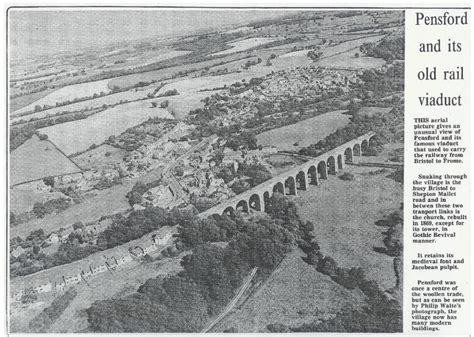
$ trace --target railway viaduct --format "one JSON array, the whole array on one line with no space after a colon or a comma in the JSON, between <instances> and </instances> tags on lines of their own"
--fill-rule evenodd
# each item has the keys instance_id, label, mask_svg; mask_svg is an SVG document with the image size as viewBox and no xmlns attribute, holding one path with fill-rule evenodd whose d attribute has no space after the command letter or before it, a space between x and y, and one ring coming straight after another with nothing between
<instances>
[{"instance_id":1,"label":"railway viaduct","mask_svg":"<svg viewBox=\"0 0 474 337\"><path fill-rule=\"evenodd\" d=\"M341 170L343 170L346 163L351 163L356 161L356 157L360 157L369 147L375 133L367 133L317 157L308 161L303 164L275 177L209 209L199 214L200 219L216 214L221 215L225 213L229 214L236 210L248 213L250 210L261 211L266 211L271 197L274 192L278 192L287 195L297 195L298 190L306 190L309 185L318 185L331 174L335 175Z\"/></svg>"}]
</instances>

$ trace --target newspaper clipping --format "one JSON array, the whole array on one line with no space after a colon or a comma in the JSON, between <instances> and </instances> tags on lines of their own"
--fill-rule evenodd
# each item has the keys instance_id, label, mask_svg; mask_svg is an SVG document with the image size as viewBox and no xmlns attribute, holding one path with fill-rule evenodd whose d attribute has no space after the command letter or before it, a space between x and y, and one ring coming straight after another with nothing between
<instances>
[{"instance_id":1,"label":"newspaper clipping","mask_svg":"<svg viewBox=\"0 0 474 337\"><path fill-rule=\"evenodd\" d=\"M6 34L6 176L5 295L5 334L84 333L254 333L396 333L406 335L471 335L471 294L471 62L471 7L211 7L33 7L5 6Z\"/></svg>"}]
</instances>

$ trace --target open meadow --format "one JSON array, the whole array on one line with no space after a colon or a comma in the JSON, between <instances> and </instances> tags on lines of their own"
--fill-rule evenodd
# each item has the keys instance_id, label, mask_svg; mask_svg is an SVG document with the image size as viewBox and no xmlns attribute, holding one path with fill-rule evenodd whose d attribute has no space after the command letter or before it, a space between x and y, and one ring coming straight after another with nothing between
<instances>
[{"instance_id":1,"label":"open meadow","mask_svg":"<svg viewBox=\"0 0 474 337\"><path fill-rule=\"evenodd\" d=\"M403 189L401 184L387 177L393 170L388 169L382 171L378 168L347 166L344 171L354 174L355 178L351 181L345 181L330 175L327 181L323 180L321 185L317 186L310 185L308 191L301 191L296 201L298 208L298 212L303 220L313 221L315 227L314 234L323 254L333 257L340 266L349 268L354 267L363 267L368 279L374 279L384 290L395 286L396 281L392 257L374 251L372 247L383 247L383 227L376 226L375 222L384 216L396 210L401 206Z\"/></svg>"},{"instance_id":2,"label":"open meadow","mask_svg":"<svg viewBox=\"0 0 474 337\"><path fill-rule=\"evenodd\" d=\"M98 113L86 119L73 121L44 128L41 131L48 136L63 152L69 155L86 150L93 144L99 145L113 135L119 135L127 129L143 122L152 117L156 117L173 119L173 116L166 110L158 108L152 108L149 101L139 101L117 106Z\"/></svg>"},{"instance_id":3,"label":"open meadow","mask_svg":"<svg viewBox=\"0 0 474 337\"><path fill-rule=\"evenodd\" d=\"M102 81L89 82L68 86L58 89L24 107L21 108L13 112L12 115L35 110L35 106L39 106L43 107L45 105L52 106L52 107L56 106L56 103L62 103L66 101L71 101L75 99L82 98L96 94L98 95L102 92L106 93L110 92L108 85L109 80L100 80Z\"/></svg>"},{"instance_id":4,"label":"open meadow","mask_svg":"<svg viewBox=\"0 0 474 337\"><path fill-rule=\"evenodd\" d=\"M314 267L309 265L302 260L303 255L299 250L295 250L286 257L274 272L245 302L232 312L215 327L211 332L222 332L233 327L238 332L247 332L258 333L269 332L267 326L271 324L284 324L288 326L297 326L314 321L316 319L327 319L339 311L353 307L359 307L365 303L365 295L358 290L349 290L334 282L327 276L318 272Z\"/></svg>"},{"instance_id":5,"label":"open meadow","mask_svg":"<svg viewBox=\"0 0 474 337\"><path fill-rule=\"evenodd\" d=\"M267 131L257 135L258 143L264 146L273 146L282 151L297 151L301 148L318 142L337 130L339 128L341 128L348 124L350 120L350 115L346 114L344 109L340 111L332 111L292 124L275 129Z\"/></svg>"},{"instance_id":6,"label":"open meadow","mask_svg":"<svg viewBox=\"0 0 474 337\"><path fill-rule=\"evenodd\" d=\"M35 135L28 140L17 149L11 153L10 162L10 169L12 173L10 177L10 184L15 185L44 178L46 177L64 175L81 172L80 168L60 151L48 140L41 140Z\"/></svg>"},{"instance_id":7,"label":"open meadow","mask_svg":"<svg viewBox=\"0 0 474 337\"><path fill-rule=\"evenodd\" d=\"M279 39L275 38L265 38L261 37L263 38L250 38L242 40L227 43L233 48L228 49L215 53L211 54L211 56L216 56L239 52L247 50L260 45L276 41Z\"/></svg>"}]
</instances>

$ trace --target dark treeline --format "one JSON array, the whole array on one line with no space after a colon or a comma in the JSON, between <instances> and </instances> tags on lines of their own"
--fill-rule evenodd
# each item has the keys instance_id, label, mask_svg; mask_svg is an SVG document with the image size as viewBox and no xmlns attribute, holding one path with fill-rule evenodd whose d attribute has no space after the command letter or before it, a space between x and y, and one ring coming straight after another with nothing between
<instances>
[{"instance_id":1,"label":"dark treeline","mask_svg":"<svg viewBox=\"0 0 474 337\"><path fill-rule=\"evenodd\" d=\"M216 216L201 220L193 216L180 219L179 240L188 248L192 248L192 254L184 257L182 261L183 271L175 275L150 279L143 284L135 294L127 297L96 302L86 311L91 330L95 332L196 332L201 330L209 319L219 313L228 303L252 268L259 267L259 277L270 274L293 247L303 225L296 215L296 205L281 195L273 195L269 215L262 215L257 218L244 218L238 213L228 216ZM214 243L227 242L216 246Z\"/></svg>"},{"instance_id":2,"label":"dark treeline","mask_svg":"<svg viewBox=\"0 0 474 337\"><path fill-rule=\"evenodd\" d=\"M366 55L369 56L383 59L389 63L391 63L395 60L403 60L405 53L405 41L404 37L400 36L401 37L390 38L384 39L380 42L376 44L374 43L365 43L360 46L360 51Z\"/></svg>"}]
</instances>

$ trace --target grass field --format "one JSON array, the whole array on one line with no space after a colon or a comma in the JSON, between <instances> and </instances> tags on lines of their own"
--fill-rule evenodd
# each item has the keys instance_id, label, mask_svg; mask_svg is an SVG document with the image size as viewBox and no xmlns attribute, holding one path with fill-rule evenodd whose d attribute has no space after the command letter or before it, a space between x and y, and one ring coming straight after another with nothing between
<instances>
[{"instance_id":1,"label":"grass field","mask_svg":"<svg viewBox=\"0 0 474 337\"><path fill-rule=\"evenodd\" d=\"M238 81L249 78L249 72L243 72L241 73L234 73L216 76L205 76L193 78L186 78L166 85L162 87L158 93L158 95L164 93L169 90L176 89L181 95L185 95L191 93L197 92L203 89L210 89L224 86L225 84L229 85ZM212 93L208 93L209 97Z\"/></svg>"},{"instance_id":2,"label":"grass field","mask_svg":"<svg viewBox=\"0 0 474 337\"><path fill-rule=\"evenodd\" d=\"M166 49L158 52L153 50L138 53L122 60L126 62L116 64L112 64L106 67L107 70L129 68L140 67L145 66L162 61L191 53L191 51L173 50ZM122 59L124 55L119 55ZM109 61L109 59L106 60Z\"/></svg>"},{"instance_id":3,"label":"grass field","mask_svg":"<svg viewBox=\"0 0 474 337\"><path fill-rule=\"evenodd\" d=\"M50 94L56 90L58 89L47 89L49 90L45 90L38 92L22 96L14 98L9 100L9 110L10 114L33 103L34 102Z\"/></svg>"},{"instance_id":4,"label":"grass field","mask_svg":"<svg viewBox=\"0 0 474 337\"><path fill-rule=\"evenodd\" d=\"M351 50L353 51L348 51L341 54L335 55L324 59L318 62L318 65L325 67L332 68L345 68L358 70L363 69L372 69L381 67L385 64L385 60L366 56L356 57L354 56L356 52L361 53L357 50Z\"/></svg>"},{"instance_id":5,"label":"grass field","mask_svg":"<svg viewBox=\"0 0 474 337\"><path fill-rule=\"evenodd\" d=\"M217 56L244 51L251 48L264 44L276 41L279 39L273 38L255 37L257 38L250 38L233 42L227 44L233 47L216 53L211 54L211 56Z\"/></svg>"},{"instance_id":6,"label":"grass field","mask_svg":"<svg viewBox=\"0 0 474 337\"><path fill-rule=\"evenodd\" d=\"M317 142L323 139L330 134L334 132L339 128L347 125L350 119L349 115L344 114L344 111L332 111L321 115L279 128L267 131L258 135L257 136L258 144L265 146L275 146L279 150L291 150L293 151ZM298 146L294 144L298 142Z\"/></svg>"},{"instance_id":7,"label":"grass field","mask_svg":"<svg viewBox=\"0 0 474 337\"><path fill-rule=\"evenodd\" d=\"M392 107L386 107L388 108L380 107L363 107L359 110L358 114L362 116L367 116L371 117L378 114L385 114L389 113L392 109Z\"/></svg>"},{"instance_id":8,"label":"grass field","mask_svg":"<svg viewBox=\"0 0 474 337\"><path fill-rule=\"evenodd\" d=\"M42 97L28 105L21 108L12 113L15 114L29 111L33 111L35 106L38 105L42 106L45 105L56 106L54 104L63 102L77 98L81 98L95 94L100 94L100 92L108 93L110 90L107 85L110 80L105 80L90 82L67 86L54 91L43 97Z\"/></svg>"},{"instance_id":9,"label":"grass field","mask_svg":"<svg viewBox=\"0 0 474 337\"><path fill-rule=\"evenodd\" d=\"M109 84L109 88L116 86L122 88L131 86L141 81L149 82L153 80L157 80L158 81L164 78L168 78L181 72L189 71L195 69L199 69L212 66L222 62L232 62L242 57L242 55L232 55L224 57L218 59L194 63L190 63L158 70L134 74L123 76L116 78L110 80Z\"/></svg>"},{"instance_id":10,"label":"grass field","mask_svg":"<svg viewBox=\"0 0 474 337\"><path fill-rule=\"evenodd\" d=\"M297 249L284 259L280 266L273 273L265 283L242 305L233 311L216 326L212 332L220 332L233 327L239 332L269 332L265 327L269 324L276 324L280 323L290 326L298 326L304 323L308 323L319 318L326 318L342 309L353 306L358 307L364 303L365 296L358 290L350 291L334 282L327 276L317 272L315 268L305 263L301 258L301 253Z\"/></svg>"},{"instance_id":11,"label":"grass field","mask_svg":"<svg viewBox=\"0 0 474 337\"><path fill-rule=\"evenodd\" d=\"M66 123L55 125L41 129L42 133L47 134L50 139L64 152L69 155L75 153L86 150L93 144L100 144L113 135L119 135L127 129L145 121L150 117L173 118L166 109L152 108L150 101L139 101L117 106L98 113L86 119L78 120Z\"/></svg>"},{"instance_id":12,"label":"grass field","mask_svg":"<svg viewBox=\"0 0 474 337\"><path fill-rule=\"evenodd\" d=\"M310 185L308 191L299 192L299 197L295 199L298 207L298 212L303 220L308 220L313 222L315 226L314 234L323 254L331 256L343 267L362 267L365 271L368 279L375 279L384 290L395 286L395 276L393 268L393 258L373 251L373 246L383 246L383 234L384 228L377 227L374 223L386 214L398 209L403 201L403 185L387 177L390 172L373 173L380 169L366 167L346 166L345 171L353 173L355 177L353 181L344 181L334 176L329 176L329 180L323 180L321 185L317 186Z\"/></svg>"},{"instance_id":13,"label":"grass field","mask_svg":"<svg viewBox=\"0 0 474 337\"><path fill-rule=\"evenodd\" d=\"M166 109L177 119L184 119L188 115L189 111L199 108L201 108L204 106L203 99L216 93L220 92L220 90L212 90L214 91L194 92L189 92L185 94L161 98L152 100L153 102L157 102L159 104L166 100L170 103Z\"/></svg>"},{"instance_id":14,"label":"grass field","mask_svg":"<svg viewBox=\"0 0 474 337\"><path fill-rule=\"evenodd\" d=\"M362 38L355 39L353 40L349 40L333 46L327 46L321 49L323 53L321 58L325 58L328 57L351 50L355 51L354 53L358 51L358 47L364 43L374 43L380 41L385 35L377 35L375 36L370 36ZM318 62L322 62L322 60Z\"/></svg>"},{"instance_id":15,"label":"grass field","mask_svg":"<svg viewBox=\"0 0 474 337\"><path fill-rule=\"evenodd\" d=\"M10 188L9 203L10 210L16 214L31 211L33 207L36 202L44 202L48 200L60 198L65 197L62 193L58 192L45 192L33 190L29 188L25 188L21 185L11 189Z\"/></svg>"},{"instance_id":16,"label":"grass field","mask_svg":"<svg viewBox=\"0 0 474 337\"><path fill-rule=\"evenodd\" d=\"M125 196L132 188L136 182L140 181L146 183L155 181L161 177L161 167L132 180L127 180L120 184L104 190L97 191L85 196L85 200L78 204L76 204L57 214L50 214L41 219L35 219L17 226L10 228L10 237L18 236L25 238L32 230L43 229L46 235L63 227L67 227L80 220L84 223L97 220L104 215L109 215L129 210L130 206Z\"/></svg>"},{"instance_id":17,"label":"grass field","mask_svg":"<svg viewBox=\"0 0 474 337\"><path fill-rule=\"evenodd\" d=\"M113 168L115 163L116 164L123 162L123 158L127 151L122 149L111 146L107 144L104 144L94 149L85 152L73 158L73 161L79 166L84 169L92 169Z\"/></svg>"},{"instance_id":18,"label":"grass field","mask_svg":"<svg viewBox=\"0 0 474 337\"><path fill-rule=\"evenodd\" d=\"M12 116L12 121L20 120L27 121L33 118L43 118L48 116L52 116L58 113L77 111L88 109L100 108L104 105L113 105L118 104L122 101L132 101L146 97L148 93L153 92L158 85L151 85L149 86L137 89L133 89L126 91L113 94L88 100L50 109L23 116Z\"/></svg>"},{"instance_id":19,"label":"grass field","mask_svg":"<svg viewBox=\"0 0 474 337\"><path fill-rule=\"evenodd\" d=\"M25 238L32 230L43 229L46 235L63 227L67 227L80 220L85 223L99 219L101 216L124 211L130 208L125 195L130 191L133 186L132 182L127 182L121 185L117 185L105 190L99 191L95 195L85 199L82 203L76 204L57 214L49 214L41 219L36 219L10 228L10 237L14 237L18 236Z\"/></svg>"},{"instance_id":20,"label":"grass field","mask_svg":"<svg viewBox=\"0 0 474 337\"><path fill-rule=\"evenodd\" d=\"M49 141L41 141L35 134L28 140L18 148L11 153L10 160L10 185L14 185L26 182L40 179L51 176L63 175L81 172L80 168L76 165L67 157L63 154Z\"/></svg>"}]
</instances>

